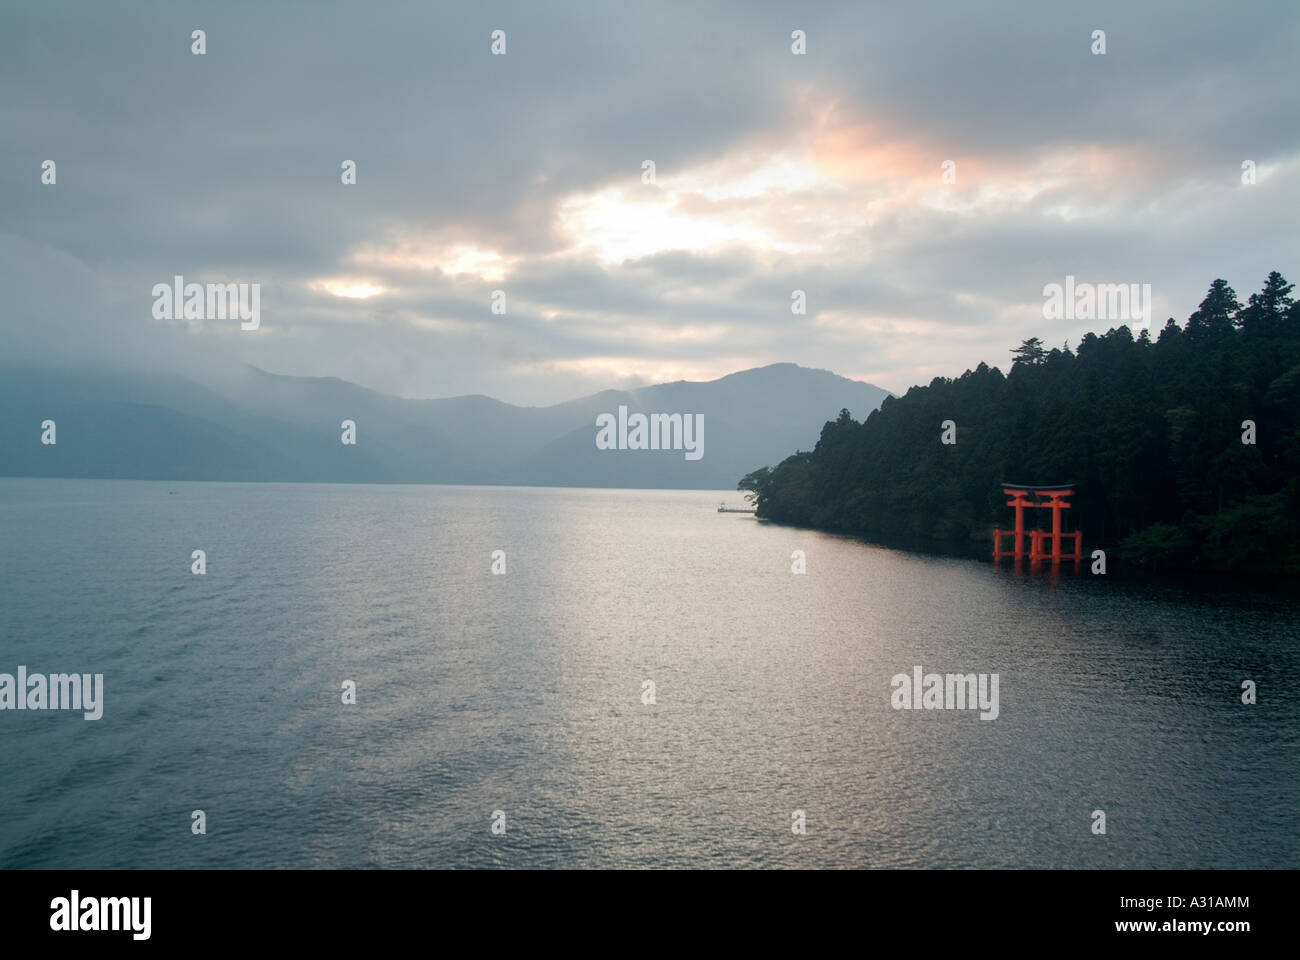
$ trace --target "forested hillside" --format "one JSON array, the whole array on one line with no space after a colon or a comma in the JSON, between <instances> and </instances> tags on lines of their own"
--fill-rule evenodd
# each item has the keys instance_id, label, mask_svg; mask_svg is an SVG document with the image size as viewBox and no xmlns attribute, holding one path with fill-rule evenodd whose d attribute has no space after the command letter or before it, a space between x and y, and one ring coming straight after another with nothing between
<instances>
[{"instance_id":1,"label":"forested hillside","mask_svg":"<svg viewBox=\"0 0 1300 960\"><path fill-rule=\"evenodd\" d=\"M1153 340L1145 330L1135 339L1127 326L1087 336L1077 346L1048 349L1035 337L1015 349L1009 374L982 364L956 379L938 378L884 404L859 424L845 412L826 425L815 448L743 477L738 488L751 491L760 517L890 542L991 544L991 529L1011 521L999 483L1078 483L1071 523L1083 531L1086 553L1098 548L1122 563L1151 567L1300 573L1300 321L1300 310L1285 279L1275 271L1243 306L1224 280L1215 280L1203 302L1182 327L1171 318ZM955 421L956 444L941 443L941 422Z\"/></svg>"}]
</instances>

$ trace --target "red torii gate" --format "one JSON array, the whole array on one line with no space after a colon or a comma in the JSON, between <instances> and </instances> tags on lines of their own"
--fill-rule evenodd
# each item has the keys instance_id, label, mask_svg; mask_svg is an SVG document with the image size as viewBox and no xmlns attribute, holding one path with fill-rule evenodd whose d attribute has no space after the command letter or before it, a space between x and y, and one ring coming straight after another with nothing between
<instances>
[{"instance_id":1,"label":"red torii gate","mask_svg":"<svg viewBox=\"0 0 1300 960\"><path fill-rule=\"evenodd\" d=\"M1077 564L1083 559L1080 531L1062 532L1062 510L1071 508L1068 498L1075 492L1076 484L1038 485L1027 485L1003 483L1003 491L1009 498L1007 505L1015 509L1015 531L994 530L994 562L1006 557L1013 557L1018 561L1027 555L1032 562L1049 558L1044 541L1051 539L1050 559L1055 566L1063 560L1072 560ZM1024 551L1024 509L1026 508L1052 509L1052 529L1050 533L1039 529L1030 530L1030 551ZM1013 535L1013 550L1005 551L1002 547L1002 536ZM1073 554L1063 555L1062 541L1073 538ZM1033 502L1028 498L1031 493L1036 498Z\"/></svg>"}]
</instances>

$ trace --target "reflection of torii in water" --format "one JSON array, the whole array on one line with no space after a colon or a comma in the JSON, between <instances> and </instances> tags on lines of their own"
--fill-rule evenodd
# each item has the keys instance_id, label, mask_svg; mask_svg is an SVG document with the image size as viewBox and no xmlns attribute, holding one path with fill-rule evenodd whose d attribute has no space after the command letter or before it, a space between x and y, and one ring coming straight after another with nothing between
<instances>
[{"instance_id":1,"label":"reflection of torii in water","mask_svg":"<svg viewBox=\"0 0 1300 960\"><path fill-rule=\"evenodd\" d=\"M1062 532L1062 511L1070 508L1069 498L1075 491L1076 483L1048 485L1003 483L1003 491L1009 498L1007 505L1015 509L1015 531L994 530L994 561L1010 556L1018 561L1027 555L1033 562L1049 558L1043 540L1051 540L1050 558L1055 566L1063 560L1073 560L1076 564L1082 560L1081 534L1077 531ZM1024 511L1026 507L1052 510L1052 532L1037 529L1029 530L1031 543L1029 552L1024 550ZM1007 551L1002 550L1002 537L1008 534L1014 535L1013 550ZM1073 538L1073 554L1065 555L1062 550L1062 541ZM1031 493L1037 500L1027 499Z\"/></svg>"}]
</instances>

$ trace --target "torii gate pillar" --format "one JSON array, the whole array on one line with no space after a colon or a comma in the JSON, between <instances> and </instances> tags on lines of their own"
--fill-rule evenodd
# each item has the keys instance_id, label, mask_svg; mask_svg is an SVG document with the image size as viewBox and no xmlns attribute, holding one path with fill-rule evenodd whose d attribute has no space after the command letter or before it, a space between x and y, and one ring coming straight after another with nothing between
<instances>
[{"instance_id":1,"label":"torii gate pillar","mask_svg":"<svg viewBox=\"0 0 1300 960\"><path fill-rule=\"evenodd\" d=\"M998 527L994 531L994 556L995 562L1009 555L1018 561L1027 555L1034 561L1047 559L1044 540L1051 537L1051 560L1055 567L1065 560L1072 560L1077 563L1082 560L1081 534L1077 531L1063 532L1062 511L1071 508L1069 499L1074 493L1074 484L1050 485L1022 485L1004 484L1003 491L1008 498L1007 505L1015 510L1014 540L1012 550L1008 552L1002 549L1002 538L1007 534ZM1025 507L1052 510L1052 533L1036 529L1032 530L1032 548L1026 552L1024 514ZM1064 554L1062 541L1071 538L1074 542L1073 554Z\"/></svg>"}]
</instances>

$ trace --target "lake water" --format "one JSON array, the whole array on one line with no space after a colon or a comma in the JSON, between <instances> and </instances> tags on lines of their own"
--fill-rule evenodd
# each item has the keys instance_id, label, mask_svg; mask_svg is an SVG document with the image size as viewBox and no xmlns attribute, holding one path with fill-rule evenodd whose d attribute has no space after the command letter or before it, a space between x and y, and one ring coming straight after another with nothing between
<instances>
[{"instance_id":1,"label":"lake water","mask_svg":"<svg viewBox=\"0 0 1300 960\"><path fill-rule=\"evenodd\" d=\"M0 479L0 671L103 673L104 717L92 722L71 711L0 711L0 867L1300 867L1300 605L1291 600L1089 576L1017 574L986 562L915 555L715 511L725 492L31 480ZM938 672L999 674L999 714L991 721L970 710L893 710L890 678L918 666ZM1258 683L1258 704L1241 704L1242 680ZM206 551L206 575L191 574L192 550ZM207 835L191 833L191 811L205 811ZM805 551L807 574L791 574L793 550ZM491 573L493 550L505 551L505 575ZM1093 835L1093 810L1105 811L1106 835ZM342 703L343 681L356 682L356 704ZM806 834L791 831L794 810L804 810ZM505 834L492 834L494 810L504 812ZM645 680L654 681L654 704L642 702Z\"/></svg>"}]
</instances>

